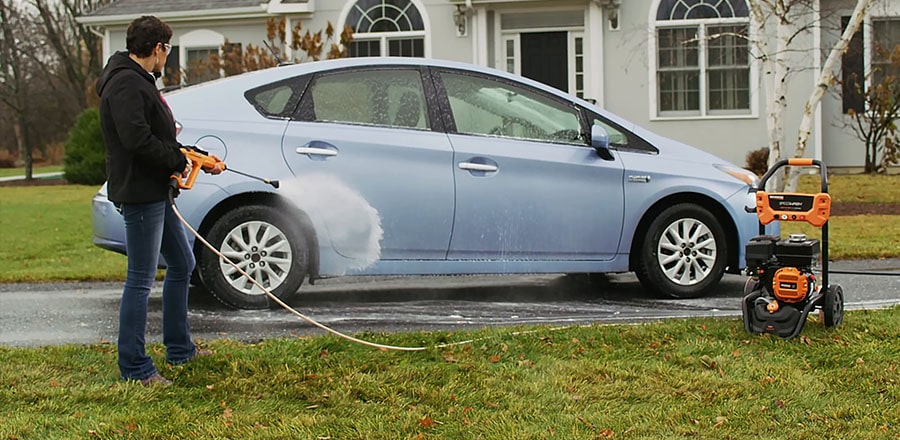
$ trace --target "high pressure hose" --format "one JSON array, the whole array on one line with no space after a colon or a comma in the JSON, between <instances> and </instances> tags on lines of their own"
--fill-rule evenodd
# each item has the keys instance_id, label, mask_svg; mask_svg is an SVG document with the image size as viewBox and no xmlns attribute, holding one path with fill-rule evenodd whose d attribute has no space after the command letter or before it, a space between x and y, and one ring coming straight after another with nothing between
<instances>
[{"instance_id":1,"label":"high pressure hose","mask_svg":"<svg viewBox=\"0 0 900 440\"><path fill-rule=\"evenodd\" d=\"M468 342L468 341L457 343L436 345L433 347L405 347L381 344L364 340L342 333L327 326L303 314L287 304L272 293L228 258L216 249L193 228L179 212L174 201L175 188L173 186L169 193L169 200L173 210L177 217L192 234L207 248L245 277L254 285L263 291L268 298L286 310L316 327L334 335L352 342L382 350L409 351L422 351L432 348L443 348Z\"/></svg>"}]
</instances>

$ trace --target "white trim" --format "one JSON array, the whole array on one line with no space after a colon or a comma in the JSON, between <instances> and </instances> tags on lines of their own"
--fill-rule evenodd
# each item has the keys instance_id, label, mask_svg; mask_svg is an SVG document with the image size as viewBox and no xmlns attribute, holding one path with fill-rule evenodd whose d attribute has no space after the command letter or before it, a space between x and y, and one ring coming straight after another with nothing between
<instances>
[{"instance_id":1,"label":"white trim","mask_svg":"<svg viewBox=\"0 0 900 440\"><path fill-rule=\"evenodd\" d=\"M158 12L153 15L168 23L207 21L227 19L246 18L258 18L271 16L266 11L264 5L254 7L200 10L164 12ZM76 17L76 22L87 25L97 26L120 25L125 25L144 14L138 13L133 14L110 15L104 16L84 16Z\"/></svg>"},{"instance_id":2,"label":"white trim","mask_svg":"<svg viewBox=\"0 0 900 440\"><path fill-rule=\"evenodd\" d=\"M283 4L281 0L270 0L266 8L268 13L273 14L304 13L311 13L315 11L315 0L309 0L305 3L299 3Z\"/></svg>"},{"instance_id":3,"label":"white trim","mask_svg":"<svg viewBox=\"0 0 900 440\"><path fill-rule=\"evenodd\" d=\"M469 33L472 39L473 59L474 64L486 67L489 67L489 61L487 47L487 42L490 37L487 32L488 28L488 20L486 7L475 8L475 13L470 22L472 28Z\"/></svg>"},{"instance_id":4,"label":"white trim","mask_svg":"<svg viewBox=\"0 0 900 440\"><path fill-rule=\"evenodd\" d=\"M585 98L595 100L598 107L605 108L605 68L603 52L604 46L604 21L603 12L596 2L590 2L588 6L588 13L586 17L584 46L585 58L585 71L587 72L585 80Z\"/></svg>"},{"instance_id":5,"label":"white trim","mask_svg":"<svg viewBox=\"0 0 900 440\"><path fill-rule=\"evenodd\" d=\"M817 160L823 160L823 136L822 129L823 125L822 100L820 100L816 107L813 117L813 127L811 127L813 131L813 158ZM814 48L813 53L818 54L824 53L822 50L822 28L820 24L818 32L814 32L813 39ZM821 55L816 55L814 63L813 89L816 87L815 80L820 77L822 69L822 62ZM815 23L822 23L820 4L820 0L815 0L814 5Z\"/></svg>"},{"instance_id":6,"label":"white trim","mask_svg":"<svg viewBox=\"0 0 900 440\"><path fill-rule=\"evenodd\" d=\"M380 39L380 44L381 56L386 56L388 49L387 38L392 37L423 37L424 53L425 58L432 58L431 36L430 29L432 28L431 24L431 20L427 10L420 0L409 0L418 11L423 21L424 30L420 31L388 32L366 33L357 38L354 32L354 41L365 40ZM346 2L340 12L337 29L344 29L347 25L347 17L349 13L357 3L357 0L352 0Z\"/></svg>"},{"instance_id":7,"label":"white trim","mask_svg":"<svg viewBox=\"0 0 900 440\"><path fill-rule=\"evenodd\" d=\"M698 115L682 116L669 114L665 115L659 112L657 72L658 73L657 59L658 51L656 29L675 28L695 26L702 35L707 35L706 30L708 25L747 25L750 42L759 34L749 16L745 18L703 19L693 20L669 20L657 21L656 16L661 0L652 0L648 12L647 30L648 52L648 119L652 121L689 120L753 119L759 117L759 87L760 81L758 63L753 61L753 45L747 43L750 56L749 65L749 108L746 113L730 115L710 114L708 107L708 88L707 81L708 67L707 41L704 37L698 43L698 62L700 90L702 94L699 98L700 107Z\"/></svg>"}]
</instances>

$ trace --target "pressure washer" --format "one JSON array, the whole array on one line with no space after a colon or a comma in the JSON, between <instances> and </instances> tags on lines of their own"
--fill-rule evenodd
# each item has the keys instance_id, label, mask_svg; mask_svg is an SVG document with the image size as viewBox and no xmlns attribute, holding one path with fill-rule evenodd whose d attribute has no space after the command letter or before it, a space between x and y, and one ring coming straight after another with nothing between
<instances>
[{"instance_id":1,"label":"pressure washer","mask_svg":"<svg viewBox=\"0 0 900 440\"><path fill-rule=\"evenodd\" d=\"M794 158L780 161L773 165L760 180L756 189L756 213L759 220L759 235L751 239L745 248L747 273L750 277L745 284L742 312L745 329L748 333L770 333L788 339L796 337L801 331L810 312L817 309L825 327L835 327L843 321L844 296L842 286L829 284L828 225L831 209L831 199L828 193L826 165L819 160ZM767 193L764 186L778 170L784 166L801 167L818 167L821 178L821 191L815 194L793 193ZM765 226L773 222L804 222L821 229L821 240L811 239L804 234L790 234L785 240L779 235L766 235ZM815 272L821 255L821 277L817 277Z\"/></svg>"}]
</instances>

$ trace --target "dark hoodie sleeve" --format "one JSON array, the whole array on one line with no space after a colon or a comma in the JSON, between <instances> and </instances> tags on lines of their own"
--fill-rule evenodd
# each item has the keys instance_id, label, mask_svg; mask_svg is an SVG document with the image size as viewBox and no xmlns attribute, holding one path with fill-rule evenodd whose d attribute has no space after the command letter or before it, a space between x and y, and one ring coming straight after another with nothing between
<instances>
[{"instance_id":1,"label":"dark hoodie sleeve","mask_svg":"<svg viewBox=\"0 0 900 440\"><path fill-rule=\"evenodd\" d=\"M150 165L162 168L169 172L180 172L185 168L186 160L176 144L168 145L152 134L150 125L145 114L145 109L149 106L147 100L154 98L146 95L137 84L132 81L117 81L108 92L108 101L110 113L123 148L127 149ZM142 81L139 77L134 79Z\"/></svg>"}]
</instances>

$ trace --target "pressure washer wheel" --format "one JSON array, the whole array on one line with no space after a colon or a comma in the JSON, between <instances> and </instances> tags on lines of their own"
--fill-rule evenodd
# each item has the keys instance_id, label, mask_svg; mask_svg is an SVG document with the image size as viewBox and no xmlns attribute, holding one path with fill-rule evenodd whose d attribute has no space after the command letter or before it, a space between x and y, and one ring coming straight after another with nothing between
<instances>
[{"instance_id":1,"label":"pressure washer wheel","mask_svg":"<svg viewBox=\"0 0 900 440\"><path fill-rule=\"evenodd\" d=\"M842 287L839 285L830 285L826 290L822 308L823 324L827 327L833 327L838 325L842 322L844 307L844 299Z\"/></svg>"}]
</instances>

